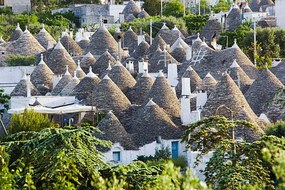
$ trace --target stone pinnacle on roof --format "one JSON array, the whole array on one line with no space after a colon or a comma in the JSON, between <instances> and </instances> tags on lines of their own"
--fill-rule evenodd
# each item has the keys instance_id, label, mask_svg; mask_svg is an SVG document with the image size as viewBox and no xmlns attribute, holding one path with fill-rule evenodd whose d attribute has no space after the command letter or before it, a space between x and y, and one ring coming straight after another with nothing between
<instances>
[{"instance_id":1,"label":"stone pinnacle on roof","mask_svg":"<svg viewBox=\"0 0 285 190\"><path fill-rule=\"evenodd\" d=\"M42 95L44 95L49 92L50 92L53 86L53 77L54 73L52 71L46 64L43 59L43 54L41 54L41 58L40 62L36 67L31 74L31 81Z\"/></svg>"},{"instance_id":2,"label":"stone pinnacle on roof","mask_svg":"<svg viewBox=\"0 0 285 190\"><path fill-rule=\"evenodd\" d=\"M141 58L139 57L144 57L147 53L150 46L149 45L144 39L137 47L136 50L130 55L136 59Z\"/></svg>"},{"instance_id":3,"label":"stone pinnacle on roof","mask_svg":"<svg viewBox=\"0 0 285 190\"><path fill-rule=\"evenodd\" d=\"M96 137L104 140L108 140L112 142L113 143L120 143L121 146L124 147L125 150L135 150L139 148L135 145L135 144L130 134L128 134L123 126L119 120L112 112L113 111L109 111L105 117L101 120L97 126L103 133L95 133L95 135Z\"/></svg>"},{"instance_id":4,"label":"stone pinnacle on roof","mask_svg":"<svg viewBox=\"0 0 285 190\"><path fill-rule=\"evenodd\" d=\"M72 73L76 70L77 65L76 64L70 55L63 46L60 41L59 41L48 57L46 62L47 64L54 73L54 74L59 75L63 74L66 70L66 65L70 66L69 67L69 72Z\"/></svg>"},{"instance_id":5,"label":"stone pinnacle on roof","mask_svg":"<svg viewBox=\"0 0 285 190\"><path fill-rule=\"evenodd\" d=\"M98 59L95 64L92 65L92 70L93 68L94 73L99 74L100 79L104 73L109 66L109 63L111 67L114 65L116 60L114 58L109 52L107 49Z\"/></svg>"},{"instance_id":6,"label":"stone pinnacle on roof","mask_svg":"<svg viewBox=\"0 0 285 190\"><path fill-rule=\"evenodd\" d=\"M76 86L78 85L80 81L77 77L76 75L76 71L74 71L74 76L68 83L61 91L59 94L59 95L63 96L67 96L71 95L71 94Z\"/></svg>"},{"instance_id":7,"label":"stone pinnacle on roof","mask_svg":"<svg viewBox=\"0 0 285 190\"><path fill-rule=\"evenodd\" d=\"M154 54L155 52L158 48L162 49L167 46L167 45L163 38L159 35L157 35L154 39L152 44L151 44L147 53L148 55L152 56L153 52Z\"/></svg>"},{"instance_id":8,"label":"stone pinnacle on roof","mask_svg":"<svg viewBox=\"0 0 285 190\"><path fill-rule=\"evenodd\" d=\"M172 88L165 77L164 76L162 72L160 71L151 89L148 94L147 99L151 98L170 115L175 117L179 117L180 115L180 105L179 101L176 96Z\"/></svg>"},{"instance_id":9,"label":"stone pinnacle on roof","mask_svg":"<svg viewBox=\"0 0 285 190\"><path fill-rule=\"evenodd\" d=\"M131 122L129 132L137 135L135 139L140 146L151 143L151 142L155 141L156 137L161 136L162 139L174 139L178 138L181 133L180 129L174 124L169 116L165 111L164 109L163 109L151 99L146 103L146 105L139 109L130 122Z\"/></svg>"},{"instance_id":10,"label":"stone pinnacle on roof","mask_svg":"<svg viewBox=\"0 0 285 190\"><path fill-rule=\"evenodd\" d=\"M109 110L113 110L115 113L119 113L126 110L130 108L131 104L127 97L124 94L114 82L106 75L100 82L93 90L92 92L93 93L88 96L88 105L94 105L99 109Z\"/></svg>"},{"instance_id":11,"label":"stone pinnacle on roof","mask_svg":"<svg viewBox=\"0 0 285 190\"><path fill-rule=\"evenodd\" d=\"M203 79L201 83L199 83L201 84L197 86L196 91L206 91L208 95L211 94L211 93L215 87L217 83L216 79L209 73L203 78Z\"/></svg>"},{"instance_id":12,"label":"stone pinnacle on roof","mask_svg":"<svg viewBox=\"0 0 285 190\"><path fill-rule=\"evenodd\" d=\"M245 96L249 104L257 115L259 115L267 110L267 107L274 97L274 96L280 89L284 88L284 86L272 72L267 69L262 70L264 71L260 71L258 78L255 80L245 94Z\"/></svg>"},{"instance_id":13,"label":"stone pinnacle on roof","mask_svg":"<svg viewBox=\"0 0 285 190\"><path fill-rule=\"evenodd\" d=\"M18 39L23 33L22 29L20 27L19 23L17 23L17 26L15 30L12 35L8 41L14 41Z\"/></svg>"},{"instance_id":14,"label":"stone pinnacle on roof","mask_svg":"<svg viewBox=\"0 0 285 190\"><path fill-rule=\"evenodd\" d=\"M89 67L92 66L96 63L96 60L93 55L89 52L85 55L84 55L82 59L81 60L81 66L82 70L86 73L89 71Z\"/></svg>"},{"instance_id":15,"label":"stone pinnacle on roof","mask_svg":"<svg viewBox=\"0 0 285 190\"><path fill-rule=\"evenodd\" d=\"M76 72L76 76L78 76L79 80L82 80L86 75L84 71L82 69L80 65L80 60L78 60L76 71L75 74Z\"/></svg>"}]
</instances>

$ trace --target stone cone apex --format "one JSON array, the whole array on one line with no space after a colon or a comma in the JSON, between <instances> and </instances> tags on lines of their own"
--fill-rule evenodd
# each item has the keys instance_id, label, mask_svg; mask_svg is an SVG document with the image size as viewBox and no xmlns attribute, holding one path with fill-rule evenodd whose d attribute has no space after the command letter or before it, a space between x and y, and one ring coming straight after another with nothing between
<instances>
[{"instance_id":1,"label":"stone cone apex","mask_svg":"<svg viewBox=\"0 0 285 190\"><path fill-rule=\"evenodd\" d=\"M19 23L18 23L16 28L12 35L8 41L14 41L18 39L23 33L22 29L20 27Z\"/></svg>"}]
</instances>

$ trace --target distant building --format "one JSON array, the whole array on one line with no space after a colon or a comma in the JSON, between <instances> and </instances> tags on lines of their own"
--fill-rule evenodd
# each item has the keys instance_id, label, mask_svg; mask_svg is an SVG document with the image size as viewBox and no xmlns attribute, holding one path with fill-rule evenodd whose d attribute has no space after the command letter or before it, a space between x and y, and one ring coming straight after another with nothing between
<instances>
[{"instance_id":1,"label":"distant building","mask_svg":"<svg viewBox=\"0 0 285 190\"><path fill-rule=\"evenodd\" d=\"M280 28L285 28L285 19L284 21L285 15L284 9L285 5L285 1L283 0L276 0L275 3L276 4L275 9L275 14L277 21L277 26L282 27Z\"/></svg>"},{"instance_id":2,"label":"distant building","mask_svg":"<svg viewBox=\"0 0 285 190\"><path fill-rule=\"evenodd\" d=\"M0 7L11 7L13 12L13 13L18 14L25 12L27 12L31 10L31 1L29 0L0 0Z\"/></svg>"}]
</instances>

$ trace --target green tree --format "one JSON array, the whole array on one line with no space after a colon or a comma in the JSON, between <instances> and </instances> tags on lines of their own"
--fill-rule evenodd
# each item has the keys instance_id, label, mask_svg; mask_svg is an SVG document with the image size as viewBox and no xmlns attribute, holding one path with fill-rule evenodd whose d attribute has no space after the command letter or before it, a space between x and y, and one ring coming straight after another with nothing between
<instances>
[{"instance_id":1,"label":"green tree","mask_svg":"<svg viewBox=\"0 0 285 190\"><path fill-rule=\"evenodd\" d=\"M220 11L226 12L228 11L231 5L231 1L223 0L219 0L219 2L214 5L213 8L214 12L217 13L222 12Z\"/></svg>"},{"instance_id":2,"label":"green tree","mask_svg":"<svg viewBox=\"0 0 285 190\"><path fill-rule=\"evenodd\" d=\"M163 15L166 16L182 17L184 13L184 5L178 0L174 0L164 3L163 8Z\"/></svg>"},{"instance_id":3,"label":"green tree","mask_svg":"<svg viewBox=\"0 0 285 190\"><path fill-rule=\"evenodd\" d=\"M4 92L4 89L0 88L0 104L2 104L4 108L5 109L0 109L0 113L2 113L9 108L9 101L11 97Z\"/></svg>"},{"instance_id":4,"label":"green tree","mask_svg":"<svg viewBox=\"0 0 285 190\"><path fill-rule=\"evenodd\" d=\"M142 8L144 8L144 9L149 15L154 16L160 15L161 9L161 1L159 0L145 0L143 6L142 4Z\"/></svg>"},{"instance_id":5,"label":"green tree","mask_svg":"<svg viewBox=\"0 0 285 190\"><path fill-rule=\"evenodd\" d=\"M277 122L268 126L266 132L267 135L272 135L276 136L280 138L285 137L285 121L277 121Z\"/></svg>"},{"instance_id":6,"label":"green tree","mask_svg":"<svg viewBox=\"0 0 285 190\"><path fill-rule=\"evenodd\" d=\"M40 113L38 113L33 110L31 110L25 109L23 113L21 114L13 114L11 120L8 130L9 134L12 134L17 133L23 131L39 131L45 128L49 128L54 127L54 123L48 118L48 115L44 115Z\"/></svg>"},{"instance_id":7,"label":"green tree","mask_svg":"<svg viewBox=\"0 0 285 190\"><path fill-rule=\"evenodd\" d=\"M185 16L184 15L183 19L185 22L188 29L188 33L191 34L197 33L198 32L203 29L205 25L209 19L209 16L207 15L202 16L200 15L193 14L189 14Z\"/></svg>"}]
</instances>

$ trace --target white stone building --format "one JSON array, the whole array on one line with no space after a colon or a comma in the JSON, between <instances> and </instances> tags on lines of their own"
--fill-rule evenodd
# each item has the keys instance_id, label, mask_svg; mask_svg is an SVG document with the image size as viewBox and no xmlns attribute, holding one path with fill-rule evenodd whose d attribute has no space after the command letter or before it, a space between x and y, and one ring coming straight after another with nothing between
<instances>
[{"instance_id":1,"label":"white stone building","mask_svg":"<svg viewBox=\"0 0 285 190\"><path fill-rule=\"evenodd\" d=\"M29 0L0 0L0 7L11 7L13 12L13 13L18 14L25 12L27 12L31 10L31 1Z\"/></svg>"},{"instance_id":2,"label":"white stone building","mask_svg":"<svg viewBox=\"0 0 285 190\"><path fill-rule=\"evenodd\" d=\"M277 21L277 26L282 27L280 28L285 28L285 13L283 9L284 9L285 5L285 1L283 0L276 0L275 3L275 14Z\"/></svg>"}]
</instances>

